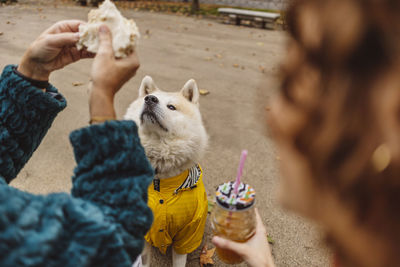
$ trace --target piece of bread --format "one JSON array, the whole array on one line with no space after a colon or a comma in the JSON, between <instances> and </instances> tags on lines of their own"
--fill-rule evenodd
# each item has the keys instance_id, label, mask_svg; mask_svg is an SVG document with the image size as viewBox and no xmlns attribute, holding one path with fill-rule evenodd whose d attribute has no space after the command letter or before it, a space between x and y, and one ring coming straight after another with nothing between
<instances>
[{"instance_id":1,"label":"piece of bread","mask_svg":"<svg viewBox=\"0 0 400 267\"><path fill-rule=\"evenodd\" d=\"M110 0L106 0L98 7L100 8L91 10L88 15L88 23L79 27L80 38L77 44L79 50L86 47L88 52L97 53L99 47L98 32L100 25L104 24L108 26L112 33L113 38L112 42L115 57L120 58L125 57L133 51L140 35L138 28L132 19L129 20L122 16L114 4Z\"/></svg>"}]
</instances>

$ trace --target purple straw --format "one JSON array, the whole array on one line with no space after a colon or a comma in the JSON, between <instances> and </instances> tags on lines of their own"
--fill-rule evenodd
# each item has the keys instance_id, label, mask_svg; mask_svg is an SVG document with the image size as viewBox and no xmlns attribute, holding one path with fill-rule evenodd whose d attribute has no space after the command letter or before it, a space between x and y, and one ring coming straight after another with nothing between
<instances>
[{"instance_id":1,"label":"purple straw","mask_svg":"<svg viewBox=\"0 0 400 267\"><path fill-rule=\"evenodd\" d=\"M243 150L241 154L239 166L237 174L237 176L234 188L234 192L235 196L237 195L238 191L238 187L239 187L242 174L244 165L248 152L247 150Z\"/></svg>"}]
</instances>

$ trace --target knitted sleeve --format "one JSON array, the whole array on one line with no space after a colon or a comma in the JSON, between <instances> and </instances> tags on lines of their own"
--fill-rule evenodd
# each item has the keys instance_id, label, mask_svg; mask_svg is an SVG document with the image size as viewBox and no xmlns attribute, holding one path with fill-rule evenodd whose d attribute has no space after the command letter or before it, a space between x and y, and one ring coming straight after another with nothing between
<instances>
[{"instance_id":1,"label":"knitted sleeve","mask_svg":"<svg viewBox=\"0 0 400 267\"><path fill-rule=\"evenodd\" d=\"M110 260L119 259L118 263L129 260L127 253L121 253L122 242L116 232L116 227L106 219L100 209L82 200L76 199L65 193L53 194L46 196L33 195L8 186L4 180L0 179L0 267L27 266L37 267L44 266L94 266L98 259L95 255L100 251L105 251L107 247ZM108 261L108 265L99 263L97 266L114 266ZM116 248L107 246L112 243ZM128 264L117 266L128 266Z\"/></svg>"},{"instance_id":2,"label":"knitted sleeve","mask_svg":"<svg viewBox=\"0 0 400 267\"><path fill-rule=\"evenodd\" d=\"M64 193L37 196L8 186L7 182L14 178L40 143L58 112L66 106L65 99L58 100L32 86L12 72L12 66L7 66L3 72L0 83L0 176L4 176L5 180L0 177L0 266L130 266L143 249L144 235L151 226L152 218L151 210L147 206L147 188L153 177L153 171L146 158L138 137L136 123L127 121L116 121L81 129L72 133L70 137L78 164L73 179L72 196ZM55 87L49 86L46 91L56 92Z\"/></svg>"},{"instance_id":3,"label":"knitted sleeve","mask_svg":"<svg viewBox=\"0 0 400 267\"><path fill-rule=\"evenodd\" d=\"M15 177L32 155L37 148L50 127L54 119L59 112L65 108L66 102L64 98L58 100L46 93L33 86L27 81L15 74L12 69L13 65L6 66L0 78L0 174L8 183ZM47 89L48 92L57 92L57 89L50 85Z\"/></svg>"},{"instance_id":4,"label":"knitted sleeve","mask_svg":"<svg viewBox=\"0 0 400 267\"><path fill-rule=\"evenodd\" d=\"M70 137L78 164L73 179L72 195L62 193L39 196L24 192L9 186L0 177L0 267L27 266L72 266L97 266L123 266L130 267L143 248L145 234L151 226L152 214L147 204L147 188L153 177L153 171L146 158L138 137L135 123L127 121L116 121L81 129L72 133Z\"/></svg>"},{"instance_id":5,"label":"knitted sleeve","mask_svg":"<svg viewBox=\"0 0 400 267\"><path fill-rule=\"evenodd\" d=\"M132 261L140 254L144 244L144 236L151 226L152 218L152 213L147 204L147 189L153 178L154 172L146 157L138 136L136 124L132 121L112 121L71 132L70 139L74 148L75 158L78 164L74 172L72 195L95 205L102 211L106 220L114 226L115 234L119 237L112 244L111 240L103 246L109 249L113 248L119 251L125 251ZM105 253L101 253L96 256L107 261L109 251Z\"/></svg>"}]
</instances>

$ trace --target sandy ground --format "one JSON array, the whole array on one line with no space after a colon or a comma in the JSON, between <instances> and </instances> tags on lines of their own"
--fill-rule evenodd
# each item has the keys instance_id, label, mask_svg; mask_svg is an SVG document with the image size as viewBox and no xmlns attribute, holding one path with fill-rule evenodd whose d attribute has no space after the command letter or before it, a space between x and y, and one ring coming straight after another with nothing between
<instances>
[{"instance_id":1,"label":"sandy ground","mask_svg":"<svg viewBox=\"0 0 400 267\"><path fill-rule=\"evenodd\" d=\"M268 101L277 89L277 72L279 62L284 55L285 33L281 31L273 31L222 24L218 22L181 16L124 10L123 14L136 20L143 35L138 49L141 60L141 67L136 76L127 83L118 95L116 102L118 115L121 117L128 106L136 97L141 78L150 74L161 89L178 91L189 78L195 78L200 88L211 91L209 95L201 97L201 110L210 139L210 145L206 156L202 162L207 192L210 196L218 184L234 178L241 150L247 148L249 155L245 167L243 179L255 187L258 193L257 204L264 222L275 242L272 247L277 266L329 266L329 256L321 244L321 237L315 227L303 219L282 210L277 202L275 193L279 182L278 164L280 159L268 134L265 124L265 115L268 111ZM12 185L27 191L40 194L63 191L70 192L71 178L75 164L68 137L70 131L88 125L88 95L87 88L91 59L71 65L51 75L51 81L67 98L69 105L58 117L40 147ZM89 9L71 4L66 5L38 4L6 6L0 7L0 47L0 67L18 62L26 47L43 30L58 20L75 18L84 20ZM171 260L156 251L152 266L171 266ZM199 266L199 249L188 256L188 266ZM211 233L208 221L204 242L210 243ZM226 266L214 255L215 266ZM82 86L73 86L73 82L83 82Z\"/></svg>"}]
</instances>

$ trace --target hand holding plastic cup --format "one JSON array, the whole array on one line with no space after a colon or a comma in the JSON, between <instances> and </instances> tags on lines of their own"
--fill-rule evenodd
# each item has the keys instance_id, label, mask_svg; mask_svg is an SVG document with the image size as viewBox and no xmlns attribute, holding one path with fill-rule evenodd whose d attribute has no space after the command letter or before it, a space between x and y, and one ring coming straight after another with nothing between
<instances>
[{"instance_id":1,"label":"hand holding plastic cup","mask_svg":"<svg viewBox=\"0 0 400 267\"><path fill-rule=\"evenodd\" d=\"M253 236L255 232L256 224L254 207L255 199L255 190L250 186L241 182L241 177L245 160L248 152L245 149L242 153L240 163L239 165L237 178L235 182L231 181L218 186L215 197L217 205L213 211L211 219L214 235L238 242L245 242ZM227 249L222 249L217 247L216 251L220 259L226 263L234 264L242 262L244 260L236 253Z\"/></svg>"}]
</instances>

